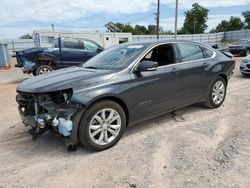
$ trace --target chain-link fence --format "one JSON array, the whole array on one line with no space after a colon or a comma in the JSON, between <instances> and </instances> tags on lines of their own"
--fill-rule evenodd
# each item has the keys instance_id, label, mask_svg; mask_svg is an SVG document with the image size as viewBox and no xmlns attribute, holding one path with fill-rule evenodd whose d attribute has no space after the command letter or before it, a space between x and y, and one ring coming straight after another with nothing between
<instances>
[{"instance_id":1,"label":"chain-link fence","mask_svg":"<svg viewBox=\"0 0 250 188\"><path fill-rule=\"evenodd\" d=\"M222 41L224 36L224 32L220 32L222 33L203 34L189 34L177 35L177 39L186 40L190 40L205 43L221 42ZM140 41L155 40L157 39L156 35L132 35L132 40L135 41ZM169 40L174 39L174 35L161 35L160 34L159 39L165 40Z\"/></svg>"},{"instance_id":2,"label":"chain-link fence","mask_svg":"<svg viewBox=\"0 0 250 188\"><path fill-rule=\"evenodd\" d=\"M245 38L250 38L250 29L246 29L248 30L243 30L231 31L225 32L224 36L224 40L227 41L235 41Z\"/></svg>"},{"instance_id":3,"label":"chain-link fence","mask_svg":"<svg viewBox=\"0 0 250 188\"><path fill-rule=\"evenodd\" d=\"M232 31L216 33L198 34L189 34L177 35L177 39L186 40L190 40L199 42L204 43L212 43L226 41L235 41L244 38L250 38L250 30L248 29L249 30L244 30ZM33 39L3 39L5 40L0 40L0 42L5 43L7 43L10 56L14 54L14 51L23 50L29 48L35 47ZM132 41L136 42L137 41L144 41L155 40L157 39L156 35L132 35ZM174 39L174 35L160 35L159 38L163 40L167 40Z\"/></svg>"},{"instance_id":4,"label":"chain-link fence","mask_svg":"<svg viewBox=\"0 0 250 188\"><path fill-rule=\"evenodd\" d=\"M34 42L34 40L32 39L3 39L5 40L1 40L1 42L6 43L8 46L9 55L13 55L15 50L16 51L27 49L30 48L35 47Z\"/></svg>"}]
</instances>

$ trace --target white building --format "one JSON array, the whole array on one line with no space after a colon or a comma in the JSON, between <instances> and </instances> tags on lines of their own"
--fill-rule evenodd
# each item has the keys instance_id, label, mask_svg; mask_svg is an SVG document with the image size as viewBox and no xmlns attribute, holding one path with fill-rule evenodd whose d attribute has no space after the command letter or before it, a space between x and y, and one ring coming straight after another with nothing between
<instances>
[{"instance_id":1,"label":"white building","mask_svg":"<svg viewBox=\"0 0 250 188\"><path fill-rule=\"evenodd\" d=\"M111 46L123 43L132 41L132 34L130 33L125 33L105 32L102 33L98 32L72 32L60 31L40 30L34 30L33 33L33 37L35 41L35 45L38 47L51 47L53 40L58 37L69 37L82 38L89 39L94 41L105 48L107 48Z\"/></svg>"}]
</instances>

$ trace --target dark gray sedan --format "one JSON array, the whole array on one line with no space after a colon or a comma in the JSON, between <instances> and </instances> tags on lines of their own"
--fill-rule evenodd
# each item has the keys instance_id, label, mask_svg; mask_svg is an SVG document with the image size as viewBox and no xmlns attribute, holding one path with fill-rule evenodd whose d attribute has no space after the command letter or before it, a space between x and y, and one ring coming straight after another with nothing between
<instances>
[{"instance_id":1,"label":"dark gray sedan","mask_svg":"<svg viewBox=\"0 0 250 188\"><path fill-rule=\"evenodd\" d=\"M83 144L86 148L94 150L103 150L111 147L118 142L127 126L195 103L203 103L210 108L217 108L222 104L225 98L229 78L235 66L234 61L220 52L212 48L199 43L187 41L157 41L153 42L144 42L132 44L125 44L112 47L102 52L81 66L63 69L39 76L31 78L21 83L17 88L18 95L16 99L19 105L19 112L24 123L32 127L32 133L37 136L50 129L52 129L67 138L69 146L74 146L78 143Z\"/></svg>"}]
</instances>

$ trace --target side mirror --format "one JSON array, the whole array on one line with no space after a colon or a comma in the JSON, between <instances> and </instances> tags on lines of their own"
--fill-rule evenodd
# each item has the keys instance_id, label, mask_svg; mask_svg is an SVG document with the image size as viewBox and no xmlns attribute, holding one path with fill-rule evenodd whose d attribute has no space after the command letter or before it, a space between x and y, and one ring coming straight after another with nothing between
<instances>
[{"instance_id":1,"label":"side mirror","mask_svg":"<svg viewBox=\"0 0 250 188\"><path fill-rule=\"evenodd\" d=\"M99 47L98 47L96 51L98 53L102 52L104 49L105 48Z\"/></svg>"},{"instance_id":2,"label":"side mirror","mask_svg":"<svg viewBox=\"0 0 250 188\"><path fill-rule=\"evenodd\" d=\"M145 60L146 61L141 61L138 66L136 70L138 72L152 71L156 71L158 67L158 62Z\"/></svg>"}]
</instances>

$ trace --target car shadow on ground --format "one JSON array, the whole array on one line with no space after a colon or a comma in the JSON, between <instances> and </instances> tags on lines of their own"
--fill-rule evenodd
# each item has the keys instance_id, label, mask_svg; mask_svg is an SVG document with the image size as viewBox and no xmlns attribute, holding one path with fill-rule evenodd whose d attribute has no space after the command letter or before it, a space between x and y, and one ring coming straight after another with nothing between
<instances>
[{"instance_id":1,"label":"car shadow on ground","mask_svg":"<svg viewBox=\"0 0 250 188\"><path fill-rule=\"evenodd\" d=\"M135 134L139 131L144 131L142 130L150 129L154 127L161 126L165 125L171 122L171 123L178 122L184 122L189 121L185 119L185 115L188 115L193 113L197 111L204 110L211 110L201 105L203 104L195 104L190 106L189 106L179 109L175 111L168 112L153 118L139 123L131 126L128 126L127 129L126 129L123 137L129 136Z\"/></svg>"},{"instance_id":2,"label":"car shadow on ground","mask_svg":"<svg viewBox=\"0 0 250 188\"><path fill-rule=\"evenodd\" d=\"M9 152L15 153L22 158L32 155L40 155L44 156L49 155L56 155L59 153L65 156L78 155L88 155L97 152L92 152L87 150L79 144L77 150L74 152L70 152L67 150L64 137L52 131L52 130L47 132L42 135L36 140L32 141L32 135L29 134L28 131L29 128L25 127L21 132L15 134L9 135L7 139L1 141L0 143L8 146L13 145L10 147L8 147ZM131 126L126 129L122 139L135 134L139 132L145 131L149 131L153 128L157 126L165 126L171 122L172 125L176 122L184 122L189 120L185 120L185 116L201 110L210 110L199 104L195 105L190 106L171 112L167 113ZM17 126L24 126L20 122Z\"/></svg>"}]
</instances>

